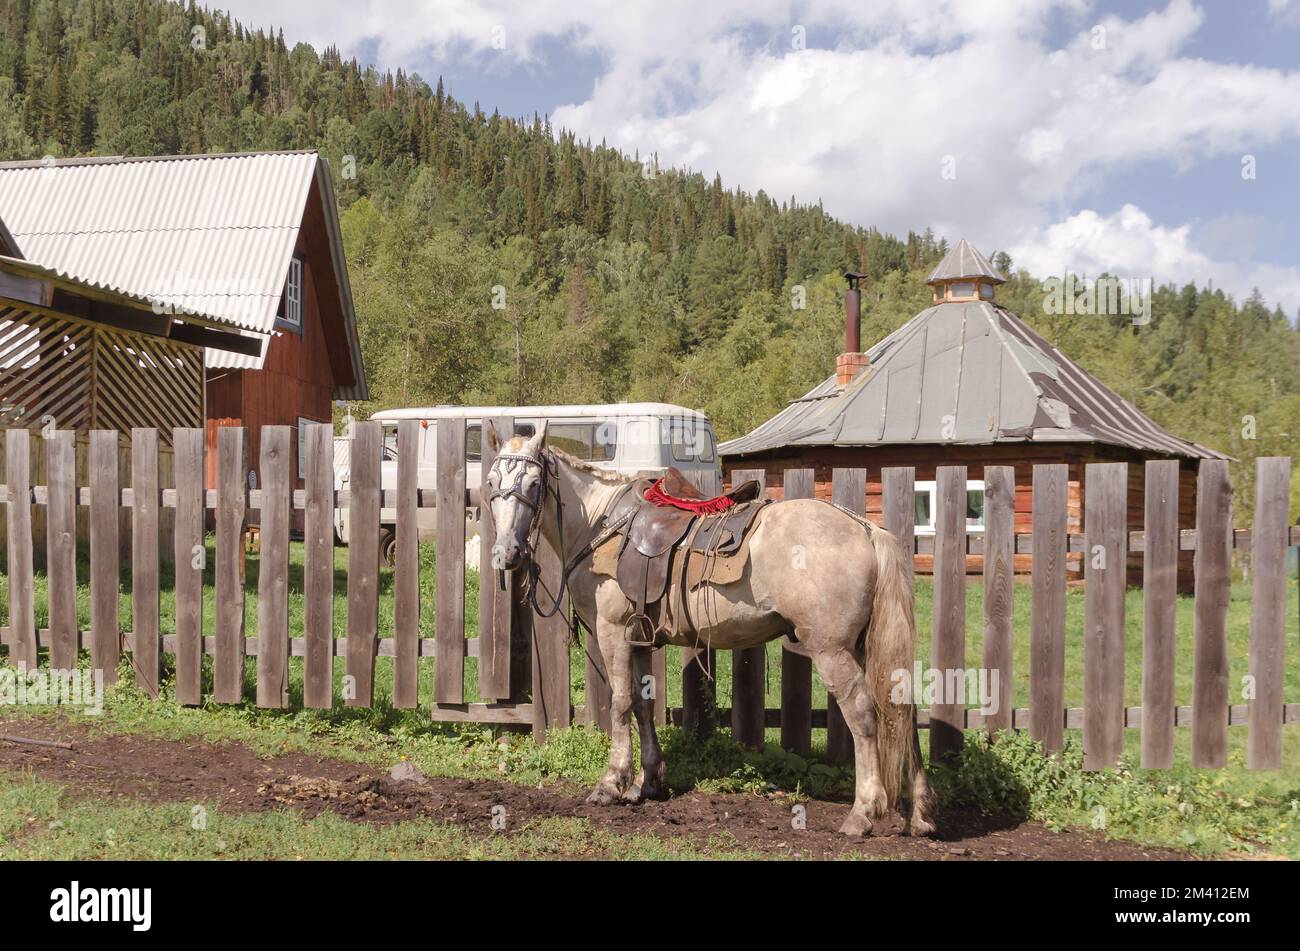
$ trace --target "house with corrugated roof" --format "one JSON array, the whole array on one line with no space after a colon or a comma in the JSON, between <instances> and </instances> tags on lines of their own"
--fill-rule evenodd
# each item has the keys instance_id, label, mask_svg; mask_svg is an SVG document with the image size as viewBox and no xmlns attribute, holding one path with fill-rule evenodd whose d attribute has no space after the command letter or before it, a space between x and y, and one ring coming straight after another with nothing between
<instances>
[{"instance_id":1,"label":"house with corrugated roof","mask_svg":"<svg viewBox=\"0 0 1300 951\"><path fill-rule=\"evenodd\" d=\"M831 498L832 470L838 466L868 469L867 514L879 521L882 516L881 468L915 466L915 531L918 537L934 533L936 468L945 465L967 466L967 522L970 533L983 531L983 466L1014 466L1016 532L1031 531L1033 465L1055 463L1068 465L1068 525L1071 532L1082 531L1085 465L1095 462L1129 462L1129 524L1142 528L1144 461L1169 458L1180 462L1180 526L1195 527L1195 478L1200 460L1228 457L1170 433L1083 369L1014 314L996 303L996 287L1006 280L979 251L962 239L926 278L933 291L933 304L864 352L859 351L860 275L851 274L846 304L846 351L838 358L837 372L749 433L719 446L725 470L765 468L770 492L779 497L783 470L813 467L818 497ZM931 571L933 556L917 554L917 571ZM1016 570L1029 571L1031 555L1016 554ZM970 555L967 570L982 570L980 556ZM1072 554L1072 569L1080 570L1079 554Z\"/></svg>"},{"instance_id":2,"label":"house with corrugated roof","mask_svg":"<svg viewBox=\"0 0 1300 951\"><path fill-rule=\"evenodd\" d=\"M235 327L252 345L242 352L205 348L202 398L208 430L209 479L214 479L216 431L223 424L249 428L248 465L255 482L260 426L289 424L300 434L307 423L331 421L333 400L362 400L368 395L334 192L327 163L315 151L219 155L86 158L0 163L0 215L15 246L27 260L71 279L103 285L153 303L158 313L202 313ZM299 477L299 459L291 460L295 485Z\"/></svg>"}]
</instances>

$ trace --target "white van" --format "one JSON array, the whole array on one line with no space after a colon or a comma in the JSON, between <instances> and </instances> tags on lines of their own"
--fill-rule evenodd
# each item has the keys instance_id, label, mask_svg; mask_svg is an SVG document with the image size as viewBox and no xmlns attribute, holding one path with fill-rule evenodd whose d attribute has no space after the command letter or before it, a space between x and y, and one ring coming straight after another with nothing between
<instances>
[{"instance_id":1,"label":"white van","mask_svg":"<svg viewBox=\"0 0 1300 951\"><path fill-rule=\"evenodd\" d=\"M502 416L513 417L515 434L532 435L543 420L547 423L547 443L596 465L636 477L662 475L669 466L677 467L708 494L721 490L722 478L714 431L706 415L684 407L662 403L621 403L617 404L508 407L440 407L396 409L376 413L370 418L383 427L382 488L397 489L397 430L399 421L413 419L422 421L417 485L424 490L436 488L436 422L443 419L465 418L467 438L467 487L480 486L482 477L482 420ZM396 537L396 510L381 510L381 551L388 564L394 560ZM348 437L336 438L335 481L337 489L345 489L349 483ZM421 508L418 523L420 541L431 541L436 535L436 511ZM339 509L335 514L338 540L346 545L349 535L347 510ZM478 534L471 520L469 535Z\"/></svg>"}]
</instances>

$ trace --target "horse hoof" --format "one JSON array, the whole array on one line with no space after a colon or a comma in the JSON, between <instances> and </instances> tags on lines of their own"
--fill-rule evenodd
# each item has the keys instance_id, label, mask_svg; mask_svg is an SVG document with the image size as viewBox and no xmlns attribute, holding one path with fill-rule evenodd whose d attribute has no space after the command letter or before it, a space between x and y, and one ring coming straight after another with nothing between
<instances>
[{"instance_id":1,"label":"horse hoof","mask_svg":"<svg viewBox=\"0 0 1300 951\"><path fill-rule=\"evenodd\" d=\"M612 805L619 801L620 795L616 789L605 783L601 783L596 786L586 799L586 803L601 806L607 806Z\"/></svg>"},{"instance_id":2,"label":"horse hoof","mask_svg":"<svg viewBox=\"0 0 1300 951\"><path fill-rule=\"evenodd\" d=\"M850 837L863 837L871 834L873 827L871 820L865 815L855 811L850 813L841 826L839 832Z\"/></svg>"},{"instance_id":3,"label":"horse hoof","mask_svg":"<svg viewBox=\"0 0 1300 951\"><path fill-rule=\"evenodd\" d=\"M620 797L623 802L633 804L639 804L647 798L640 783L637 783L627 789Z\"/></svg>"},{"instance_id":4,"label":"horse hoof","mask_svg":"<svg viewBox=\"0 0 1300 951\"><path fill-rule=\"evenodd\" d=\"M932 835L936 828L934 823L926 817L917 815L913 815L909 823L908 830L908 835L915 837L920 837Z\"/></svg>"}]
</instances>

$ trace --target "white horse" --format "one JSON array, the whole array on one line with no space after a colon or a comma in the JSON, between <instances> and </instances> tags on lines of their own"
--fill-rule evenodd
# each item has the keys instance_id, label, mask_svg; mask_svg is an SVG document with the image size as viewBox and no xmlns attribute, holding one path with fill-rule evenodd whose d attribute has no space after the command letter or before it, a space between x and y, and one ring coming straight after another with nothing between
<instances>
[{"instance_id":1,"label":"white horse","mask_svg":"<svg viewBox=\"0 0 1300 951\"><path fill-rule=\"evenodd\" d=\"M913 599L903 550L893 535L825 501L805 499L769 504L750 531L748 564L738 581L717 586L706 583L685 594L684 623L674 623L672 611L679 594L671 589L661 603L660 634L671 644L731 650L750 648L780 637L792 637L790 647L808 655L839 706L855 743L855 802L840 831L853 836L869 834L873 821L900 804L905 779L911 777L910 835L933 833L932 797L921 754L912 703L897 703L890 697L896 671L911 671L915 641ZM632 688L650 676L650 650L628 643L627 624L637 611L614 577L594 571L588 548L604 534L606 513L631 490L632 480L581 461L545 443L545 428L530 438L515 436L503 445L489 425L488 446L498 454L488 476L488 495L495 532L491 566L512 571L529 563L540 532L566 566L568 587L577 615L594 634L612 687L612 742L608 769L587 800L601 805L666 795L664 762L654 727L654 702ZM634 711L640 732L641 774L634 782L630 720Z\"/></svg>"}]
</instances>

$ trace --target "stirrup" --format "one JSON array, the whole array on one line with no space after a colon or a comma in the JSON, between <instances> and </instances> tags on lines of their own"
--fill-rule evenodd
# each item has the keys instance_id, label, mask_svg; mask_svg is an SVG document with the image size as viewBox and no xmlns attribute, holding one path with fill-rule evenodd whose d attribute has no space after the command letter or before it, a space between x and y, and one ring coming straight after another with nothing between
<instances>
[{"instance_id":1,"label":"stirrup","mask_svg":"<svg viewBox=\"0 0 1300 951\"><path fill-rule=\"evenodd\" d=\"M633 647L654 647L656 639L654 625L650 618L644 614L636 614L631 617L625 627L625 642Z\"/></svg>"}]
</instances>

